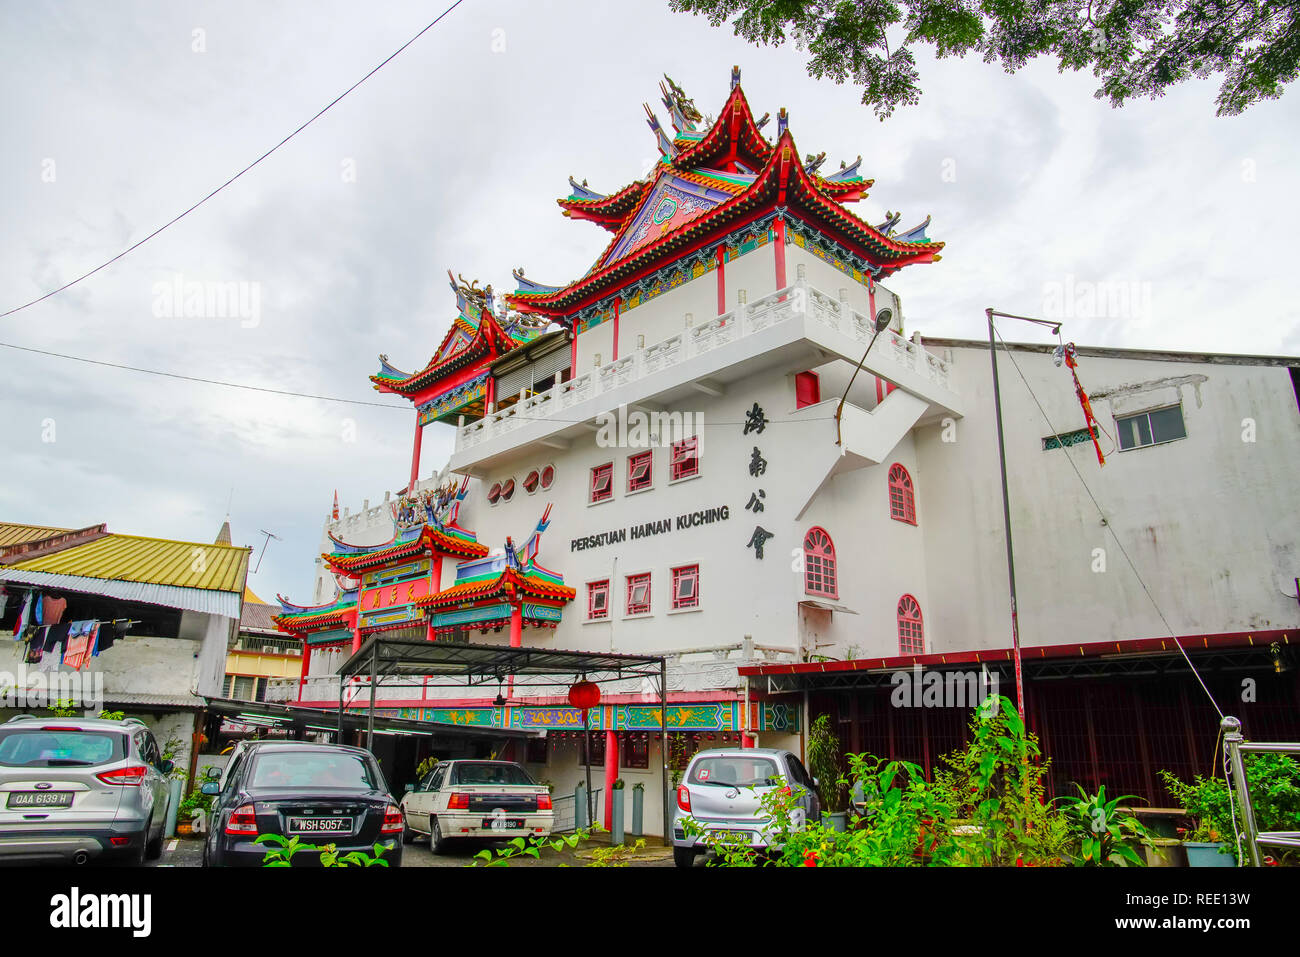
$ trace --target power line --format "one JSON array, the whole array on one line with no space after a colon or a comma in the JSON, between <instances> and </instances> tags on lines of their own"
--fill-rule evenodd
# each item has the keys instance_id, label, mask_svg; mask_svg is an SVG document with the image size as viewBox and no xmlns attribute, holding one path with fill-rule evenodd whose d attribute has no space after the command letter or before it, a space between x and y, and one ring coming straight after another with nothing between
<instances>
[{"instance_id":1,"label":"power line","mask_svg":"<svg viewBox=\"0 0 1300 957\"><path fill-rule=\"evenodd\" d=\"M4 342L0 342L1 347L52 357L123 370L200 383L263 393L357 405L376 407L406 412L407 408L388 403L351 399L255 386L127 365L49 351Z\"/></svg>"},{"instance_id":2,"label":"power line","mask_svg":"<svg viewBox=\"0 0 1300 957\"><path fill-rule=\"evenodd\" d=\"M461 4L464 0L457 0L405 43L310 118L253 161L190 207L105 262L87 272L33 300L0 313L0 318L4 318L52 297L86 279L129 254L204 204L252 169L300 133L406 49Z\"/></svg>"},{"instance_id":3,"label":"power line","mask_svg":"<svg viewBox=\"0 0 1300 957\"><path fill-rule=\"evenodd\" d=\"M1117 533L1110 524L1105 513L1072 458L1067 454L1065 458L1072 468L1107 529L1169 634L1216 711L1222 720L1224 714L1179 640L1176 634L1124 546ZM1050 419L1002 336L995 330L997 337L1001 342L1004 350L1029 392L1049 429L1053 435L1060 435Z\"/></svg>"}]
</instances>

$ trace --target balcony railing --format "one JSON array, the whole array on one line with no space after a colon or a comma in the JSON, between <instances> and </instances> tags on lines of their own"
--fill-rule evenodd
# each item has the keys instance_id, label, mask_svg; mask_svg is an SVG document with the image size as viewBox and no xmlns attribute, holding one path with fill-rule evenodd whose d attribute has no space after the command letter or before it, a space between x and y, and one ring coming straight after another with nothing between
<instances>
[{"instance_id":1,"label":"balcony railing","mask_svg":"<svg viewBox=\"0 0 1300 957\"><path fill-rule=\"evenodd\" d=\"M508 434L531 421L555 417L592 398L637 381L646 379L686 360L703 355L787 321L806 318L857 341L865 348L873 333L872 319L802 280L794 284L675 335L569 379L544 392L538 393L457 429L456 452ZM882 334L876 348L885 347L892 362L945 390L949 388L949 370L944 361L891 330Z\"/></svg>"}]
</instances>

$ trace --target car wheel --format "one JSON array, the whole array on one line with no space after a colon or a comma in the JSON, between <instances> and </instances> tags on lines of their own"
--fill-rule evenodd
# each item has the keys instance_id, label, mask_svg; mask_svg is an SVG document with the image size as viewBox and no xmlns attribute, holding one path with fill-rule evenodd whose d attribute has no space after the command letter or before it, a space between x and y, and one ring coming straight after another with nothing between
<instances>
[{"instance_id":1,"label":"car wheel","mask_svg":"<svg viewBox=\"0 0 1300 957\"><path fill-rule=\"evenodd\" d=\"M430 846L433 853L438 854L444 853L448 845L447 839L443 837L436 815L430 815Z\"/></svg>"},{"instance_id":2,"label":"car wheel","mask_svg":"<svg viewBox=\"0 0 1300 957\"><path fill-rule=\"evenodd\" d=\"M688 868L693 867L696 854L695 849L688 847L680 847L674 846L673 851L673 856L675 865L680 868Z\"/></svg>"},{"instance_id":3,"label":"car wheel","mask_svg":"<svg viewBox=\"0 0 1300 957\"><path fill-rule=\"evenodd\" d=\"M209 849L207 841L205 839L202 854L201 863L201 867L208 868L212 866L209 853Z\"/></svg>"},{"instance_id":4,"label":"car wheel","mask_svg":"<svg viewBox=\"0 0 1300 957\"><path fill-rule=\"evenodd\" d=\"M402 835L402 844L412 844L419 834L407 824L404 828Z\"/></svg>"}]
</instances>

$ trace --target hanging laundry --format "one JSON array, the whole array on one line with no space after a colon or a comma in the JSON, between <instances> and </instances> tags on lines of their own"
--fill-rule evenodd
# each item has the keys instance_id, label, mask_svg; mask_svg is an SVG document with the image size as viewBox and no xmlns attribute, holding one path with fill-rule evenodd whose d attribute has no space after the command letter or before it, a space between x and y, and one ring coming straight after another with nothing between
<instances>
[{"instance_id":1,"label":"hanging laundry","mask_svg":"<svg viewBox=\"0 0 1300 957\"><path fill-rule=\"evenodd\" d=\"M54 625L60 623L67 604L67 599L59 597L52 597L47 595L42 597L42 623L46 625Z\"/></svg>"},{"instance_id":2,"label":"hanging laundry","mask_svg":"<svg viewBox=\"0 0 1300 957\"><path fill-rule=\"evenodd\" d=\"M95 648L92 654L97 657L102 651L109 649L124 632L129 625L127 621L116 621L109 623L101 623Z\"/></svg>"},{"instance_id":3,"label":"hanging laundry","mask_svg":"<svg viewBox=\"0 0 1300 957\"><path fill-rule=\"evenodd\" d=\"M5 588L0 587L0 618L3 618L10 595Z\"/></svg>"},{"instance_id":4,"label":"hanging laundry","mask_svg":"<svg viewBox=\"0 0 1300 957\"><path fill-rule=\"evenodd\" d=\"M17 618L14 630L14 639L20 641L28 624L28 620L32 604L33 592L27 592L24 599Z\"/></svg>"},{"instance_id":5,"label":"hanging laundry","mask_svg":"<svg viewBox=\"0 0 1300 957\"><path fill-rule=\"evenodd\" d=\"M79 670L88 660L94 630L96 623L92 621L72 622L63 656L63 664L74 670Z\"/></svg>"},{"instance_id":6,"label":"hanging laundry","mask_svg":"<svg viewBox=\"0 0 1300 957\"><path fill-rule=\"evenodd\" d=\"M70 623L62 623L49 626L46 632L43 648L44 653L52 653L59 649L66 642L71 625Z\"/></svg>"},{"instance_id":7,"label":"hanging laundry","mask_svg":"<svg viewBox=\"0 0 1300 957\"><path fill-rule=\"evenodd\" d=\"M37 625L44 624L43 617L43 612L44 604L40 595L36 592L32 592L32 620Z\"/></svg>"},{"instance_id":8,"label":"hanging laundry","mask_svg":"<svg viewBox=\"0 0 1300 957\"><path fill-rule=\"evenodd\" d=\"M27 645L23 660L26 664L38 664L42 659L48 626L36 630Z\"/></svg>"}]
</instances>

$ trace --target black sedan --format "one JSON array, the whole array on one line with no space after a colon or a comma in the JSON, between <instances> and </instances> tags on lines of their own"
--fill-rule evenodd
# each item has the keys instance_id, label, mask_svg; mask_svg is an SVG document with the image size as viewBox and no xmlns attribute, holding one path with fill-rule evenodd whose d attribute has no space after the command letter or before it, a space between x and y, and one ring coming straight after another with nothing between
<instances>
[{"instance_id":1,"label":"black sedan","mask_svg":"<svg viewBox=\"0 0 1300 957\"><path fill-rule=\"evenodd\" d=\"M303 848L292 857L292 866L320 864L320 846L334 844L340 857L357 850L373 857L376 843L384 848L381 858L391 867L401 866L403 815L387 790L382 773L372 753L362 748L294 742L260 742L240 749L233 758L221 785L211 781L201 786L204 793L215 795L204 850L204 866L263 865L273 844L255 842L261 835L277 835L287 839L296 837Z\"/></svg>"}]
</instances>

